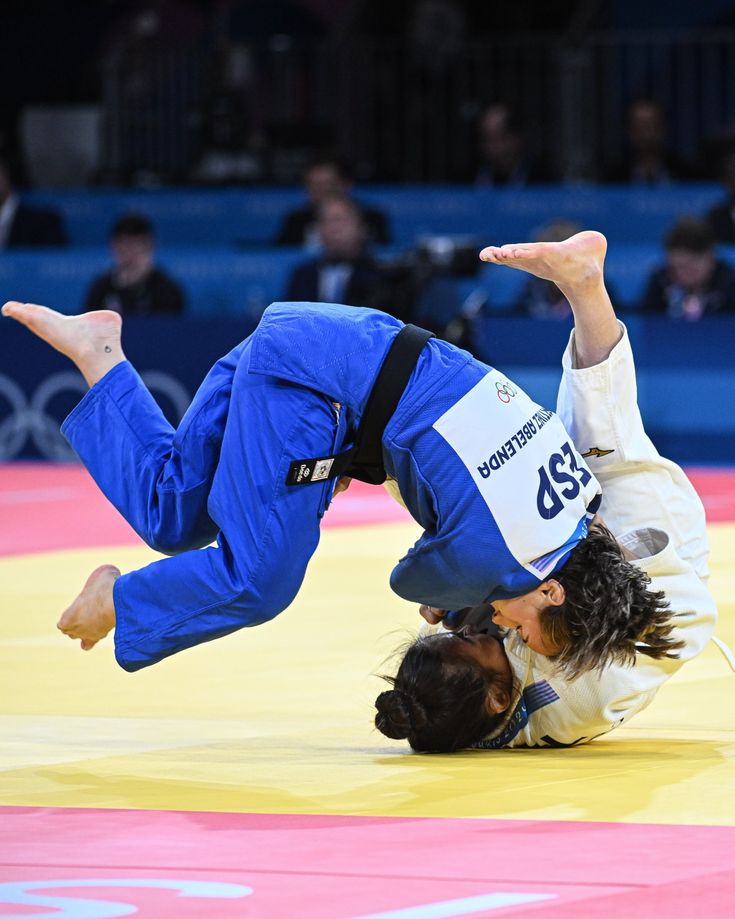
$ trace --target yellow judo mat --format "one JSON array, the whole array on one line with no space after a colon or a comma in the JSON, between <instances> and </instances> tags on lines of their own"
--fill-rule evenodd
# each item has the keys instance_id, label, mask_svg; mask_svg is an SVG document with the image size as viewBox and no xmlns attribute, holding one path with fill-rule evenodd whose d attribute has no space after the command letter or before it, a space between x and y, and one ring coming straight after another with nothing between
<instances>
[{"instance_id":1,"label":"yellow judo mat","mask_svg":"<svg viewBox=\"0 0 735 919\"><path fill-rule=\"evenodd\" d=\"M386 524L326 530L296 602L274 621L183 653L136 674L126 674L116 666L109 639L87 654L54 629L56 618L97 564L112 561L126 572L155 558L150 549L131 547L68 551L0 558L0 804L21 807L110 808L267 813L499 818L716 825L735 825L735 677L713 643L664 687L650 708L617 731L588 745L564 750L477 751L447 756L415 756L403 742L387 740L372 727L373 701L382 686L378 674L392 671L391 652L408 639L418 625L417 609L394 596L388 588L389 571L418 533L413 523ZM735 524L711 524L712 589L720 605L719 637L735 647Z\"/></svg>"}]
</instances>

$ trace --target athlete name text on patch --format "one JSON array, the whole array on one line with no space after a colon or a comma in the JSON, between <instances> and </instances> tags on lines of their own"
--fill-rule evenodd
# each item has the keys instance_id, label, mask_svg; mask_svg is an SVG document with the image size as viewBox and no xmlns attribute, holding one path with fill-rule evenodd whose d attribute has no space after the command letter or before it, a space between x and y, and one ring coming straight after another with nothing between
<instances>
[{"instance_id":1,"label":"athlete name text on patch","mask_svg":"<svg viewBox=\"0 0 735 919\"><path fill-rule=\"evenodd\" d=\"M483 478L488 478L493 470L498 470L504 463L515 455L518 450L522 449L553 415L551 411L544 409L540 409L517 432L500 447L492 453L487 462L480 465L478 469Z\"/></svg>"},{"instance_id":2,"label":"athlete name text on patch","mask_svg":"<svg viewBox=\"0 0 735 919\"><path fill-rule=\"evenodd\" d=\"M476 488L490 511L509 550L519 563L541 579L553 568L555 563L586 531L586 510L600 488L557 416L533 402L528 395L493 369L434 423L433 427L455 452L471 476L468 486ZM497 394L505 385L512 385L517 393L509 402L499 401Z\"/></svg>"}]
</instances>

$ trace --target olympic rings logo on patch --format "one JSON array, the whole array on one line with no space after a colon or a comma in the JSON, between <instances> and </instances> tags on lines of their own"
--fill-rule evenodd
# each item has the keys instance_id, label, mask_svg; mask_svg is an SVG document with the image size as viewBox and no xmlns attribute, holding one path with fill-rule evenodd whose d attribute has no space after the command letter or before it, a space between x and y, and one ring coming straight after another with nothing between
<instances>
[{"instance_id":1,"label":"olympic rings logo on patch","mask_svg":"<svg viewBox=\"0 0 735 919\"><path fill-rule=\"evenodd\" d=\"M72 371L53 373L41 383L30 398L11 377L0 374L0 462L20 456L29 440L43 458L59 461L76 460L76 455L60 432L59 428L64 414L54 413L52 401L61 394L72 394L78 402L87 391L87 387L80 375ZM183 416L190 402L190 396L186 389L178 380L166 373L151 370L141 376L151 392L164 397L172 406L178 422Z\"/></svg>"},{"instance_id":2,"label":"olympic rings logo on patch","mask_svg":"<svg viewBox=\"0 0 735 919\"><path fill-rule=\"evenodd\" d=\"M517 395L517 391L511 384L506 381L505 382L497 381L495 384L498 397L503 404L508 404L512 398L513 398Z\"/></svg>"}]
</instances>

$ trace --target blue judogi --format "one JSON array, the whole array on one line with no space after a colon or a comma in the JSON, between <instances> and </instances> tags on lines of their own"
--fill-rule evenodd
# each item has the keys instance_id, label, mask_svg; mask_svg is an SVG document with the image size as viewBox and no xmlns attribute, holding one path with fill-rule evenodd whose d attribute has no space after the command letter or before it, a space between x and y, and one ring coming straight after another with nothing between
<instances>
[{"instance_id":1,"label":"blue judogi","mask_svg":"<svg viewBox=\"0 0 735 919\"><path fill-rule=\"evenodd\" d=\"M108 498L150 546L172 556L120 577L113 588L116 613L115 652L120 665L131 672L183 649L271 619L293 602L319 539L319 524L331 498L334 482L286 486L287 469L295 459L333 455L350 446L380 366L403 323L381 312L337 305L288 303L269 306L257 330L211 369L176 432L170 427L130 363L119 364L91 389L63 425L62 430ZM448 343L434 339L426 345L382 440L386 470L396 479L407 507L426 532L394 569L390 586L406 600L452 609L531 591L565 560L572 548L586 535L587 507L600 489L577 453L551 452L546 444L567 438L557 418L539 408L500 374ZM531 501L537 518L529 521L523 502ZM514 432L495 445L495 432Z\"/></svg>"}]
</instances>

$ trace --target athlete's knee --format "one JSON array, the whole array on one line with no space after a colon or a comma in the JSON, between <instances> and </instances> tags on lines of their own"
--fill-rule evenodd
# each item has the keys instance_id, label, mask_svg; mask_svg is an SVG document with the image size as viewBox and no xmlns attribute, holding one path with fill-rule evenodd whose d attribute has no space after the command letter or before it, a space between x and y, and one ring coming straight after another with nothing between
<instances>
[{"instance_id":1,"label":"athlete's knee","mask_svg":"<svg viewBox=\"0 0 735 919\"><path fill-rule=\"evenodd\" d=\"M217 528L208 517L185 525L183 521L173 520L152 519L148 521L145 531L139 533L148 546L155 551L168 556L178 555L184 552L202 548L212 543L217 535Z\"/></svg>"},{"instance_id":2,"label":"athlete's knee","mask_svg":"<svg viewBox=\"0 0 735 919\"><path fill-rule=\"evenodd\" d=\"M205 544L193 539L188 535L186 537L172 538L169 534L162 536L156 533L149 533L147 534L141 534L146 544L154 551L163 555L170 556L174 556L195 549L202 548Z\"/></svg>"},{"instance_id":3,"label":"athlete's knee","mask_svg":"<svg viewBox=\"0 0 735 919\"><path fill-rule=\"evenodd\" d=\"M291 605L299 590L303 576L294 577L292 572L268 571L250 581L231 603L231 608L242 617L245 624L252 625L262 624L273 619Z\"/></svg>"}]
</instances>

